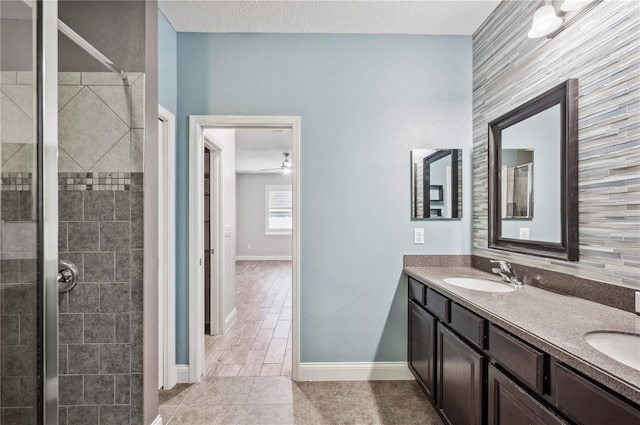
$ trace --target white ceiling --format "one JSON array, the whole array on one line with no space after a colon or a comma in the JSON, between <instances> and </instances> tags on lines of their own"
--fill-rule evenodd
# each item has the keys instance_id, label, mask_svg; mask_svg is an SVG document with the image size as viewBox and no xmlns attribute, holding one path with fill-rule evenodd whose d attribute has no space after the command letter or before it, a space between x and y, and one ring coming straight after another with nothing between
<instances>
[{"instance_id":1,"label":"white ceiling","mask_svg":"<svg viewBox=\"0 0 640 425\"><path fill-rule=\"evenodd\" d=\"M271 173L281 173L280 168L284 159L283 152L291 153L292 141L292 134L291 129L236 129L236 173L258 173L262 172ZM264 169L276 169L269 171L260 171ZM292 160L291 154L288 160Z\"/></svg>"},{"instance_id":2,"label":"white ceiling","mask_svg":"<svg viewBox=\"0 0 640 425\"><path fill-rule=\"evenodd\" d=\"M178 32L257 33L313 33L368 34L422 34L445 35L472 35L499 3L499 0L418 0L406 1L332 0L328 1L306 0L281 1L159 0L159 7Z\"/></svg>"}]
</instances>

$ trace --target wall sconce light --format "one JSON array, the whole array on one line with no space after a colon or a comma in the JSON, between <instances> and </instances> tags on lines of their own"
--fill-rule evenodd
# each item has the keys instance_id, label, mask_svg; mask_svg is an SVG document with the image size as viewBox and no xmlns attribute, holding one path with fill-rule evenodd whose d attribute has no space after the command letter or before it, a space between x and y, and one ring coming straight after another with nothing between
<instances>
[{"instance_id":1,"label":"wall sconce light","mask_svg":"<svg viewBox=\"0 0 640 425\"><path fill-rule=\"evenodd\" d=\"M567 26L580 15L587 11L586 6L592 3L594 5L600 1L588 0L563 0L559 10L556 9L555 0L551 0L550 2L546 2L534 12L532 26L527 36L532 39L544 37L551 38L561 31L563 23Z\"/></svg>"},{"instance_id":2,"label":"wall sconce light","mask_svg":"<svg viewBox=\"0 0 640 425\"><path fill-rule=\"evenodd\" d=\"M556 14L554 6L547 4L537 9L534 15L532 26L527 36L534 39L546 36L557 30L563 24L563 19L558 17Z\"/></svg>"}]
</instances>

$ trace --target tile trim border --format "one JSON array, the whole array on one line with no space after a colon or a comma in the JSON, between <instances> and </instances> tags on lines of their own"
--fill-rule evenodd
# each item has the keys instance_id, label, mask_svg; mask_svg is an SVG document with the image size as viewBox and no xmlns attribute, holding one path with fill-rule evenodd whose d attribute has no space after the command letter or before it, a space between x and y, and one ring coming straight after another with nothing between
<instances>
[{"instance_id":1,"label":"tile trim border","mask_svg":"<svg viewBox=\"0 0 640 425\"><path fill-rule=\"evenodd\" d=\"M322 363L314 362L300 363L300 370L299 381L361 381L384 380L413 380L415 379L408 367L408 362L338 362Z\"/></svg>"}]
</instances>

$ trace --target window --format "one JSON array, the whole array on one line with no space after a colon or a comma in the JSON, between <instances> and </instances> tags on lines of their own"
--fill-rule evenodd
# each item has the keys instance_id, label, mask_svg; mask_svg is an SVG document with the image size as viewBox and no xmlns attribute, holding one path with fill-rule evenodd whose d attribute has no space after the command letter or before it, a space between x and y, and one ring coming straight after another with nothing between
<instances>
[{"instance_id":1,"label":"window","mask_svg":"<svg viewBox=\"0 0 640 425\"><path fill-rule=\"evenodd\" d=\"M292 195L291 186L277 186L267 185L265 188L265 235L290 235L292 228Z\"/></svg>"}]
</instances>

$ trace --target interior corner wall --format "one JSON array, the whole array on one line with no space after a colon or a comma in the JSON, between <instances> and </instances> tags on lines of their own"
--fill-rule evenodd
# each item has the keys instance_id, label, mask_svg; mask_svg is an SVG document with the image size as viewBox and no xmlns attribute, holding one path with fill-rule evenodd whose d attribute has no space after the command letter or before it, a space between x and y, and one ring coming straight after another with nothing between
<instances>
[{"instance_id":1,"label":"interior corner wall","mask_svg":"<svg viewBox=\"0 0 640 425\"><path fill-rule=\"evenodd\" d=\"M292 235L265 235L265 189L267 185L292 185L291 174L237 174L237 259L241 260L248 257L256 259L291 258L292 252Z\"/></svg>"},{"instance_id":2,"label":"interior corner wall","mask_svg":"<svg viewBox=\"0 0 640 425\"><path fill-rule=\"evenodd\" d=\"M158 260L159 256L158 245L158 175L159 171L158 156L158 61L158 9L156 0L147 0L144 4L144 59L145 63L144 118L145 125L143 158L144 162L144 216L143 220L144 238L143 303L144 308L143 323L143 338L138 339L138 346L142 339L143 370L142 383L136 383L142 387L142 396L143 402L135 418L132 413L131 424L140 423L140 418L145 425L155 423L158 416L158 362L159 342L157 337L159 332L158 295L157 285L158 279ZM136 223L132 221L132 232Z\"/></svg>"},{"instance_id":3,"label":"interior corner wall","mask_svg":"<svg viewBox=\"0 0 640 425\"><path fill-rule=\"evenodd\" d=\"M488 225L488 178L487 123L569 78L578 78L578 158L579 262L568 262L517 254L509 254L513 262L619 285L640 288L638 241L640 226L637 216L640 164L638 130L640 111L637 106L640 95L640 69L637 53L640 49L640 3L636 1L602 1L551 39L529 39L527 33L533 15L540 2L532 1L503 1L473 36L473 112L474 146L473 153L474 187L473 253L488 257L494 255L487 247Z\"/></svg>"}]
</instances>

